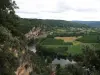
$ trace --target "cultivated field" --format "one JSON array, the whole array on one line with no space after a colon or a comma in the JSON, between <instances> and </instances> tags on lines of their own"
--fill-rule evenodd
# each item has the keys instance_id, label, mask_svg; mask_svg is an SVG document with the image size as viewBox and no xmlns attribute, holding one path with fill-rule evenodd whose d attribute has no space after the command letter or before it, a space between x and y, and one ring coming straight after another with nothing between
<instances>
[{"instance_id":1,"label":"cultivated field","mask_svg":"<svg viewBox=\"0 0 100 75\"><path fill-rule=\"evenodd\" d=\"M55 39L60 39L65 41L63 42L72 42L76 40L78 38L76 37L55 37Z\"/></svg>"},{"instance_id":2,"label":"cultivated field","mask_svg":"<svg viewBox=\"0 0 100 75\"><path fill-rule=\"evenodd\" d=\"M56 37L55 39L53 38L46 38L41 44L42 47L47 49L43 49L49 51L53 51L57 53L61 53L65 55L66 53L66 56L68 52L69 53L73 55L76 54L81 54L82 52L81 48L82 50L81 42L77 41L74 41L78 38L80 37Z\"/></svg>"},{"instance_id":3,"label":"cultivated field","mask_svg":"<svg viewBox=\"0 0 100 75\"><path fill-rule=\"evenodd\" d=\"M81 54L82 52L82 46L80 45L71 45L73 46L69 46L68 49L68 53L73 54L71 55L77 54Z\"/></svg>"}]
</instances>

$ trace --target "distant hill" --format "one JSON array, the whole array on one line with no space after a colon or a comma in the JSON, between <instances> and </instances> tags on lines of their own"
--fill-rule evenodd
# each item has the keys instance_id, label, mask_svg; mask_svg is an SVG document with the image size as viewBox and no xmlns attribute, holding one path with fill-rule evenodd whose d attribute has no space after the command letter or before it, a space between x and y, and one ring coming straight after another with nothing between
<instances>
[{"instance_id":1,"label":"distant hill","mask_svg":"<svg viewBox=\"0 0 100 75\"><path fill-rule=\"evenodd\" d=\"M100 21L72 21L78 23L85 24L92 27L100 27Z\"/></svg>"},{"instance_id":2,"label":"distant hill","mask_svg":"<svg viewBox=\"0 0 100 75\"><path fill-rule=\"evenodd\" d=\"M19 27L20 30L25 33L29 31L31 29L33 28L31 27L41 27L43 30L45 28L47 30L51 30L57 28L65 28L72 27L76 28L74 27L78 28L85 27L89 27L87 25L73 22L69 21L59 20L54 20L44 19L46 20L42 19L28 19L24 18L20 20L21 24L20 22L21 25Z\"/></svg>"}]
</instances>

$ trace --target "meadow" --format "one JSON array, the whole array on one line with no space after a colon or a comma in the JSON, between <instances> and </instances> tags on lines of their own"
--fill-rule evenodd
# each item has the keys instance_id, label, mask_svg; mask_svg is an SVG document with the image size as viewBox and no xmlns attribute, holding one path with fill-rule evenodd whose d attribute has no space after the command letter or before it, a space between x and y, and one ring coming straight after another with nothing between
<instances>
[{"instance_id":1,"label":"meadow","mask_svg":"<svg viewBox=\"0 0 100 75\"><path fill-rule=\"evenodd\" d=\"M55 39L60 39L65 41L63 42L72 42L76 40L78 38L76 37L55 37Z\"/></svg>"},{"instance_id":2,"label":"meadow","mask_svg":"<svg viewBox=\"0 0 100 75\"><path fill-rule=\"evenodd\" d=\"M82 52L82 45L71 45L73 46L69 46L68 49L68 53L72 54L70 55L81 54Z\"/></svg>"},{"instance_id":3,"label":"meadow","mask_svg":"<svg viewBox=\"0 0 100 75\"><path fill-rule=\"evenodd\" d=\"M83 43L99 43L100 41L100 35L95 34L93 35L85 35L80 38L77 39L77 41L79 41Z\"/></svg>"},{"instance_id":4,"label":"meadow","mask_svg":"<svg viewBox=\"0 0 100 75\"><path fill-rule=\"evenodd\" d=\"M41 46L45 48L48 48L44 50L49 50L54 52L56 53L63 54L67 54L65 55L69 54L73 55L78 54L82 54L83 50L82 52L83 49L82 48L86 46L90 47L91 49L98 50L100 48L100 44L98 43L99 41L99 36L97 35L93 36L95 35L83 35L85 36L81 36L75 37L77 36L71 37L73 36L69 37L61 37L47 38L43 41L41 42Z\"/></svg>"},{"instance_id":5,"label":"meadow","mask_svg":"<svg viewBox=\"0 0 100 75\"><path fill-rule=\"evenodd\" d=\"M41 41L41 46L44 48L48 48L44 50L48 50L53 51L60 54L59 52L61 52L61 55L63 52L64 56L66 54L67 56L68 52L70 54L78 54L82 53L81 47L80 43L81 44L80 42L74 40L78 39L75 37L61 37L63 38L59 37L54 37L56 38L46 38L42 43ZM65 41L66 39L66 43ZM70 40L69 41L69 39L70 39Z\"/></svg>"}]
</instances>

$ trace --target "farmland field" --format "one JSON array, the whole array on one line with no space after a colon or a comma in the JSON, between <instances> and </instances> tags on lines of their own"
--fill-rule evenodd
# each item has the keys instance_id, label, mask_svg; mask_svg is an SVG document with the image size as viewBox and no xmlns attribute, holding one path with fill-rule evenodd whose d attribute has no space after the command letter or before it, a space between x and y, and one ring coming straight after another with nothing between
<instances>
[{"instance_id":1,"label":"farmland field","mask_svg":"<svg viewBox=\"0 0 100 75\"><path fill-rule=\"evenodd\" d=\"M42 45L43 47L52 48L53 47L54 48L63 47L67 47L67 45Z\"/></svg>"},{"instance_id":2,"label":"farmland field","mask_svg":"<svg viewBox=\"0 0 100 75\"><path fill-rule=\"evenodd\" d=\"M73 43L71 42L64 42L64 40L60 39L48 38L47 38L42 42L40 43L43 45L73 45Z\"/></svg>"},{"instance_id":3,"label":"farmland field","mask_svg":"<svg viewBox=\"0 0 100 75\"><path fill-rule=\"evenodd\" d=\"M85 35L82 37L77 39L77 41L79 41L85 43L99 43L100 41L100 35Z\"/></svg>"},{"instance_id":4,"label":"farmland field","mask_svg":"<svg viewBox=\"0 0 100 75\"><path fill-rule=\"evenodd\" d=\"M82 46L80 45L71 45L73 46L69 46L68 49L68 53L69 53L73 54L71 55L78 54L82 53Z\"/></svg>"},{"instance_id":5,"label":"farmland field","mask_svg":"<svg viewBox=\"0 0 100 75\"><path fill-rule=\"evenodd\" d=\"M82 47L81 45L43 45L43 47L50 48L55 48L64 47L68 47L68 48L67 52L73 55L74 54L78 54L82 53L82 49L81 51ZM56 51L57 51L57 50L56 49Z\"/></svg>"},{"instance_id":6,"label":"farmland field","mask_svg":"<svg viewBox=\"0 0 100 75\"><path fill-rule=\"evenodd\" d=\"M79 54L82 53L82 51L81 48L83 47L81 46L81 42L78 41L75 41L77 39L77 37L56 37L56 39L55 38L47 38L41 43L41 45L43 48L46 48L46 50L53 51L57 53L59 53L59 52L64 53L64 54L69 53L74 55L74 54ZM66 40L66 42L64 40ZM65 51L62 50L65 50ZM65 52L65 51L67 51Z\"/></svg>"},{"instance_id":7,"label":"farmland field","mask_svg":"<svg viewBox=\"0 0 100 75\"><path fill-rule=\"evenodd\" d=\"M55 37L55 39L60 39L65 41L63 42L72 42L76 40L78 38L76 37Z\"/></svg>"},{"instance_id":8,"label":"farmland field","mask_svg":"<svg viewBox=\"0 0 100 75\"><path fill-rule=\"evenodd\" d=\"M83 50L82 52L83 45L84 47L87 46L93 49L98 50L100 48L100 44L97 43L97 39L99 39L99 37L90 35L86 36L88 35L84 36L72 37L60 37L50 38L46 38L41 44L42 47L47 48L46 50L49 51L53 51L57 53L65 54L69 54L73 55L78 54L82 54ZM90 36L92 39L93 40L90 40Z\"/></svg>"}]
</instances>

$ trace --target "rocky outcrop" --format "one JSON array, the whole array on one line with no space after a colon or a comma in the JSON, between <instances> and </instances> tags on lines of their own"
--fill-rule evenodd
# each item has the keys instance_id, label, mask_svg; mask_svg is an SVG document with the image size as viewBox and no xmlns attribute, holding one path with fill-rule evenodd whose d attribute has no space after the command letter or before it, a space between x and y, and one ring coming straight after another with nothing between
<instances>
[{"instance_id":1,"label":"rocky outcrop","mask_svg":"<svg viewBox=\"0 0 100 75\"><path fill-rule=\"evenodd\" d=\"M36 38L42 37L46 37L46 33L43 31L42 30L40 27L35 28L37 27L33 27L32 30L29 31L29 32L25 34L25 37L29 40L33 38L35 39Z\"/></svg>"},{"instance_id":2,"label":"rocky outcrop","mask_svg":"<svg viewBox=\"0 0 100 75\"><path fill-rule=\"evenodd\" d=\"M16 73L15 71L16 75L30 75L30 74L32 71L32 65L31 67L30 63L26 62L26 63L21 64L17 69Z\"/></svg>"}]
</instances>

